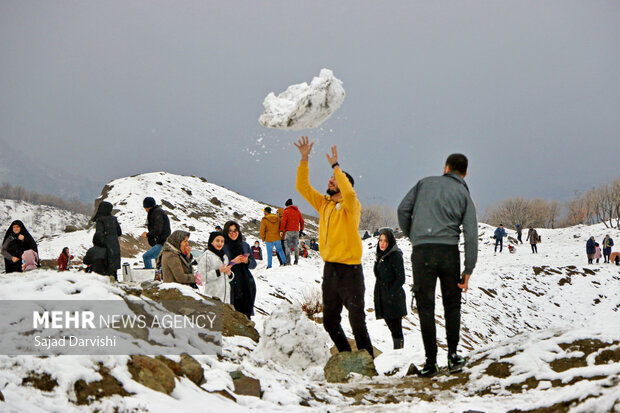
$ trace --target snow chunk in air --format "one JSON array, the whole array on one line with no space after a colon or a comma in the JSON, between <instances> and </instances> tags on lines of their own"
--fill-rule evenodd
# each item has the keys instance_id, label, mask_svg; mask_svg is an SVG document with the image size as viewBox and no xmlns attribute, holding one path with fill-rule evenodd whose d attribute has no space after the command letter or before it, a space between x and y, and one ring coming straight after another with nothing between
<instances>
[{"instance_id":1,"label":"snow chunk in air","mask_svg":"<svg viewBox=\"0 0 620 413\"><path fill-rule=\"evenodd\" d=\"M306 83L291 85L283 92L277 96L272 91L264 100L265 111L259 118L259 122L266 127L287 130L299 130L315 128L331 116L344 102L345 94L342 81L336 78L331 70L323 68L318 77L314 77L310 85Z\"/></svg>"}]
</instances>

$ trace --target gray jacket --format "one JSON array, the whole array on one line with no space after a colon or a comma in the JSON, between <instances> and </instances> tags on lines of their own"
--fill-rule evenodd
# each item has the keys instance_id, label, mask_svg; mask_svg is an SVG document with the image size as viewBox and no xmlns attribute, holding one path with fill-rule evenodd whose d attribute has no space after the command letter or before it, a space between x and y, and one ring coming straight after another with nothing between
<instances>
[{"instance_id":1,"label":"gray jacket","mask_svg":"<svg viewBox=\"0 0 620 413\"><path fill-rule=\"evenodd\" d=\"M477 261L478 243L478 231L475 207L464 179L458 175L451 173L440 176L433 176L422 179L410 190L401 202L398 208L398 219L400 227L404 234L408 234L413 246L424 244L435 244L458 245L461 224L463 228L465 242L465 273L471 274Z\"/></svg>"}]
</instances>

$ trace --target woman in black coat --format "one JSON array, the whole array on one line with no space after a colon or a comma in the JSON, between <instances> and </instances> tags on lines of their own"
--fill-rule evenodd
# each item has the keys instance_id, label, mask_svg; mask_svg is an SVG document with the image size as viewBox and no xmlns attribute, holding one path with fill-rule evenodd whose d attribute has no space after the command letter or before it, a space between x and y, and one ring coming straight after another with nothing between
<instances>
[{"instance_id":1,"label":"woman in black coat","mask_svg":"<svg viewBox=\"0 0 620 413\"><path fill-rule=\"evenodd\" d=\"M22 272L22 254L26 251L31 249L38 253L37 245L33 238L24 225L22 221L18 220L14 220L7 230L4 237L1 251L5 261L5 269L6 273L18 272Z\"/></svg>"},{"instance_id":2,"label":"woman in black coat","mask_svg":"<svg viewBox=\"0 0 620 413\"><path fill-rule=\"evenodd\" d=\"M223 249L229 260L229 264L232 264L232 271L235 277L231 282L231 304L234 306L235 310L244 314L249 318L254 314L254 304L256 296L256 285L250 270L256 268L257 265L249 245L244 241L238 224L233 221L228 221L224 226L223 232L225 240L225 244Z\"/></svg>"},{"instance_id":3,"label":"woman in black coat","mask_svg":"<svg viewBox=\"0 0 620 413\"><path fill-rule=\"evenodd\" d=\"M120 246L118 237L122 235L121 228L116 217L111 215L113 205L106 201L101 202L95 215L91 220L96 222L96 230L93 239L93 245L106 249L106 263L104 271L102 275L108 275L117 276L116 271L121 268L121 259Z\"/></svg>"},{"instance_id":4,"label":"woman in black coat","mask_svg":"<svg viewBox=\"0 0 620 413\"><path fill-rule=\"evenodd\" d=\"M394 349L403 349L404 339L402 328L402 317L407 314L406 305L406 297L403 288L405 281L404 260L403 262L402 252L398 247L394 235L389 229L385 229L380 234L379 240L376 253L376 262L374 266L374 272L376 279L374 294L375 315L377 319L385 319L387 325L391 332Z\"/></svg>"}]
</instances>

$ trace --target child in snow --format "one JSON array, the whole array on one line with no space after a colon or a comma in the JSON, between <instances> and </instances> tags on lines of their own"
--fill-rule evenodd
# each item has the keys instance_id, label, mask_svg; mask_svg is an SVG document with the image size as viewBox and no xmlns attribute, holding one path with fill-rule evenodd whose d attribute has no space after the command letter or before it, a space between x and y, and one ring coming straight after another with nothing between
<instances>
[{"instance_id":1,"label":"child in snow","mask_svg":"<svg viewBox=\"0 0 620 413\"><path fill-rule=\"evenodd\" d=\"M64 247L60 255L57 260L58 270L61 271L67 271L69 267L70 263L70 261L75 257L72 255L70 255L68 247Z\"/></svg>"},{"instance_id":2,"label":"child in snow","mask_svg":"<svg viewBox=\"0 0 620 413\"><path fill-rule=\"evenodd\" d=\"M31 249L24 251L22 255L22 260L23 262L22 267L22 271L26 271L33 270L37 268L38 260L38 256L37 252Z\"/></svg>"},{"instance_id":3,"label":"child in snow","mask_svg":"<svg viewBox=\"0 0 620 413\"><path fill-rule=\"evenodd\" d=\"M229 261L223 250L225 239L221 232L212 232L209 237L208 248L197 260L197 279L199 275L202 282L201 289L205 294L215 298L219 298L223 303L230 304L230 281L235 277L232 273L232 265L228 265Z\"/></svg>"},{"instance_id":4,"label":"child in snow","mask_svg":"<svg viewBox=\"0 0 620 413\"><path fill-rule=\"evenodd\" d=\"M402 287L405 281L404 263L401 251L396 244L396 240L391 230L385 229L381 233L377 247L376 254L376 261L374 267L374 272L376 279L374 291L374 298L375 314L377 319L383 318L391 332L394 349L402 349L404 344L404 338L402 328L402 317L407 314L405 293Z\"/></svg>"},{"instance_id":5,"label":"child in snow","mask_svg":"<svg viewBox=\"0 0 620 413\"><path fill-rule=\"evenodd\" d=\"M508 245L509 253L514 253L516 252L516 248L510 244Z\"/></svg>"},{"instance_id":6,"label":"child in snow","mask_svg":"<svg viewBox=\"0 0 620 413\"><path fill-rule=\"evenodd\" d=\"M601 249L599 243L595 242L595 255L594 257L596 260L597 265L599 263L599 259L603 256L602 255Z\"/></svg>"},{"instance_id":7,"label":"child in snow","mask_svg":"<svg viewBox=\"0 0 620 413\"><path fill-rule=\"evenodd\" d=\"M252 248L252 252L255 259L256 260L262 260L262 249L261 249L259 241L255 241L254 245Z\"/></svg>"}]
</instances>

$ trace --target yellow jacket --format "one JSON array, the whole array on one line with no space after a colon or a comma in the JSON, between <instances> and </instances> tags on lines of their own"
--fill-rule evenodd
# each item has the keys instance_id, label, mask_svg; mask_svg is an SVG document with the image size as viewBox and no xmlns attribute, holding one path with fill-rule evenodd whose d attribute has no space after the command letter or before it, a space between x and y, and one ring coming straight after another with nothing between
<instances>
[{"instance_id":1,"label":"yellow jacket","mask_svg":"<svg viewBox=\"0 0 620 413\"><path fill-rule=\"evenodd\" d=\"M279 229L280 225L280 216L273 214L268 214L263 217L261 221L260 230L261 239L265 242L274 242L280 240L280 233Z\"/></svg>"},{"instance_id":2,"label":"yellow jacket","mask_svg":"<svg viewBox=\"0 0 620 413\"><path fill-rule=\"evenodd\" d=\"M310 185L309 178L309 169L307 161L301 161L298 168L296 187L298 191L319 213L319 238L320 254L324 261L352 265L360 264L362 255L362 245L358 230L361 212L361 205L351 184L346 176L338 165L334 170L334 176L343 197L341 201L337 202L333 201L330 196L322 194Z\"/></svg>"}]
</instances>

